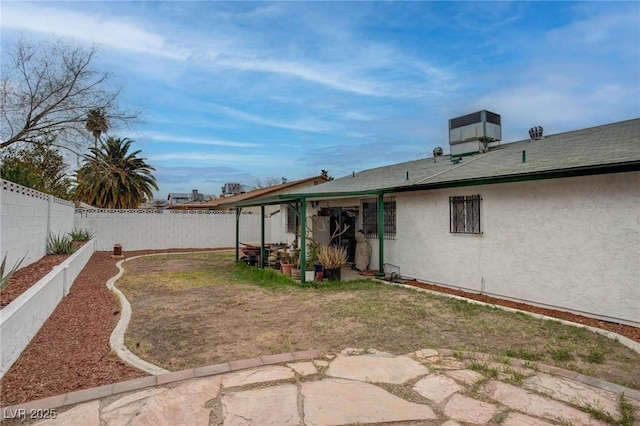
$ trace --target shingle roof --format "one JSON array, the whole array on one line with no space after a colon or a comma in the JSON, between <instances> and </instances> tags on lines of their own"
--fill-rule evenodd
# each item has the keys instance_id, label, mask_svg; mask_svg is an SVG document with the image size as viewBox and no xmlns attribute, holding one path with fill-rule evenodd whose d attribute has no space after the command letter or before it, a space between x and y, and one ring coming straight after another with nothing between
<instances>
[{"instance_id":1,"label":"shingle roof","mask_svg":"<svg viewBox=\"0 0 640 426\"><path fill-rule=\"evenodd\" d=\"M463 157L456 165L449 155L428 158L365 170L313 187L311 191L307 188L301 188L284 195L264 196L241 202L236 205L276 204L302 197L309 199L420 190L486 183L494 183L528 179L538 179L636 170L640 170L640 118L626 121L553 135L536 140L526 140L503 144L486 152ZM527 159L523 163L523 150Z\"/></svg>"},{"instance_id":2,"label":"shingle roof","mask_svg":"<svg viewBox=\"0 0 640 426\"><path fill-rule=\"evenodd\" d=\"M440 184L444 185L473 180L534 175L547 173L627 164L634 170L640 170L640 118L612 124L547 136L539 140L524 140L512 143L504 144L485 153L463 157L459 164L454 164L449 155L395 164L362 171L327 183L315 188L313 192L318 195L333 193L366 191L386 189L417 189L431 185ZM522 151L525 151L526 162L522 161Z\"/></svg>"}]
</instances>

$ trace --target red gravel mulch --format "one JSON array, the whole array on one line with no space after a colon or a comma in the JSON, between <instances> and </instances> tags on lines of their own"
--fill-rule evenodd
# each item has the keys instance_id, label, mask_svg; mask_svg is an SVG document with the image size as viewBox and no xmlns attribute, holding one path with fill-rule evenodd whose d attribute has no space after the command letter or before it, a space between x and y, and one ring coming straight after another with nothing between
<instances>
[{"instance_id":1,"label":"red gravel mulch","mask_svg":"<svg viewBox=\"0 0 640 426\"><path fill-rule=\"evenodd\" d=\"M70 255L66 254L48 255L36 262L15 272L10 281L10 285L0 293L0 309L6 306L30 287L52 270L52 268L63 262Z\"/></svg>"},{"instance_id":2,"label":"red gravel mulch","mask_svg":"<svg viewBox=\"0 0 640 426\"><path fill-rule=\"evenodd\" d=\"M120 316L120 305L118 300L106 287L105 282L119 272L115 265L120 259L112 257L110 252L96 252L76 280L68 297L64 298L0 383L0 406L4 407L61 394L145 376L145 373L125 364L110 349L109 338ZM415 286L542 314L612 331L640 342L640 328L611 323L564 312L536 307L414 281L407 283ZM47 256L41 260L18 271L14 275L8 288L2 294L1 302L6 305L45 275L66 256L59 257ZM146 250L125 253L127 257L151 253L195 251L191 250Z\"/></svg>"},{"instance_id":3,"label":"red gravel mulch","mask_svg":"<svg viewBox=\"0 0 640 426\"><path fill-rule=\"evenodd\" d=\"M107 280L118 273L116 263L122 259L112 257L111 252L95 252L74 283L68 297L63 298L55 310L0 382L0 406L4 407L74 391L127 380L148 375L122 362L109 346L109 338L120 317L120 302L106 287ZM6 290L2 292L2 303L9 303L50 271L52 267L64 260L68 255L48 256L16 272ZM195 250L147 250L126 252L127 257L151 253L189 251Z\"/></svg>"},{"instance_id":4,"label":"red gravel mulch","mask_svg":"<svg viewBox=\"0 0 640 426\"><path fill-rule=\"evenodd\" d=\"M107 280L117 274L116 261L108 252L96 252L72 286L68 297L63 298L55 310L1 381L0 406L7 406L87 388L147 375L125 364L110 349L109 338L119 318L120 304L105 284ZM29 265L29 269L40 270L40 266ZM28 271L24 276L36 275L35 271ZM17 271L12 280L22 278ZM19 287L24 287L26 283L19 281ZM48 256L43 259L45 264L49 263Z\"/></svg>"}]
</instances>

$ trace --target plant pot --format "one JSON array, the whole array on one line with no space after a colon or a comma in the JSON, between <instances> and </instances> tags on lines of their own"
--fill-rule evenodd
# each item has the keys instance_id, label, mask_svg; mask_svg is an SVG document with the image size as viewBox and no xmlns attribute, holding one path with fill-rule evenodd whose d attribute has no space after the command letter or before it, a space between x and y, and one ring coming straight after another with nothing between
<instances>
[{"instance_id":1,"label":"plant pot","mask_svg":"<svg viewBox=\"0 0 640 426\"><path fill-rule=\"evenodd\" d=\"M281 263L281 272L285 275L291 275L291 271L293 266L293 264Z\"/></svg>"},{"instance_id":2,"label":"plant pot","mask_svg":"<svg viewBox=\"0 0 640 426\"><path fill-rule=\"evenodd\" d=\"M313 271L305 271L305 280L306 282L310 282L314 281L315 273L315 271L311 270Z\"/></svg>"},{"instance_id":3,"label":"plant pot","mask_svg":"<svg viewBox=\"0 0 640 426\"><path fill-rule=\"evenodd\" d=\"M341 270L340 266L335 268L324 268L324 275L327 280L332 281L340 281L341 279Z\"/></svg>"},{"instance_id":4,"label":"plant pot","mask_svg":"<svg viewBox=\"0 0 640 426\"><path fill-rule=\"evenodd\" d=\"M301 276L301 272L300 268L291 267L291 277L296 280L299 280Z\"/></svg>"}]
</instances>

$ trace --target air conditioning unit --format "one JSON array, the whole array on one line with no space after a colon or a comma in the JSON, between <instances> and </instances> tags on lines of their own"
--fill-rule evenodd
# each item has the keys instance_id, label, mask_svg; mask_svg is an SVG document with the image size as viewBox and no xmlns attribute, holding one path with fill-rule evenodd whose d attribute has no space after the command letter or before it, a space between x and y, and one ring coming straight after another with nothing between
<instances>
[{"instance_id":1,"label":"air conditioning unit","mask_svg":"<svg viewBox=\"0 0 640 426\"><path fill-rule=\"evenodd\" d=\"M452 156L483 152L493 147L498 146L501 139L501 116L492 112L485 110L454 118L449 120L449 136L450 152Z\"/></svg>"}]
</instances>

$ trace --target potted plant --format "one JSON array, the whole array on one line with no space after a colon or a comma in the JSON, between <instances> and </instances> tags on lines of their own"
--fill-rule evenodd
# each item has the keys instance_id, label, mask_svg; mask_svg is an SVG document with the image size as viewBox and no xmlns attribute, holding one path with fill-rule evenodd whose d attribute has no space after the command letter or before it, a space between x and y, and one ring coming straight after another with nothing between
<instances>
[{"instance_id":1,"label":"potted plant","mask_svg":"<svg viewBox=\"0 0 640 426\"><path fill-rule=\"evenodd\" d=\"M340 230L338 222L336 222L336 230L330 237L328 245L319 247L317 255L320 262L324 270L324 277L332 281L339 281L341 278L341 268L347 263L348 255L347 248L333 244L333 241L348 230L349 226L345 224L344 229Z\"/></svg>"},{"instance_id":2,"label":"potted plant","mask_svg":"<svg viewBox=\"0 0 640 426\"><path fill-rule=\"evenodd\" d=\"M346 248L333 245L319 247L318 258L324 268L326 279L333 281L339 281L341 278L341 269L347 262L348 254Z\"/></svg>"},{"instance_id":3,"label":"potted plant","mask_svg":"<svg viewBox=\"0 0 640 426\"><path fill-rule=\"evenodd\" d=\"M286 275L291 275L291 269L293 265L291 262L291 257L288 251L288 249L284 248L286 249L281 249L280 254L280 264L281 272Z\"/></svg>"},{"instance_id":4,"label":"potted plant","mask_svg":"<svg viewBox=\"0 0 640 426\"><path fill-rule=\"evenodd\" d=\"M300 263L300 250L294 247L292 250L291 257L292 268L291 269L291 275L292 279L299 280L301 276Z\"/></svg>"},{"instance_id":5,"label":"potted plant","mask_svg":"<svg viewBox=\"0 0 640 426\"><path fill-rule=\"evenodd\" d=\"M306 263L305 280L308 282L314 281L316 272L316 264L320 264L318 257L318 243L310 237L309 239L309 246L308 253L306 259Z\"/></svg>"}]
</instances>

